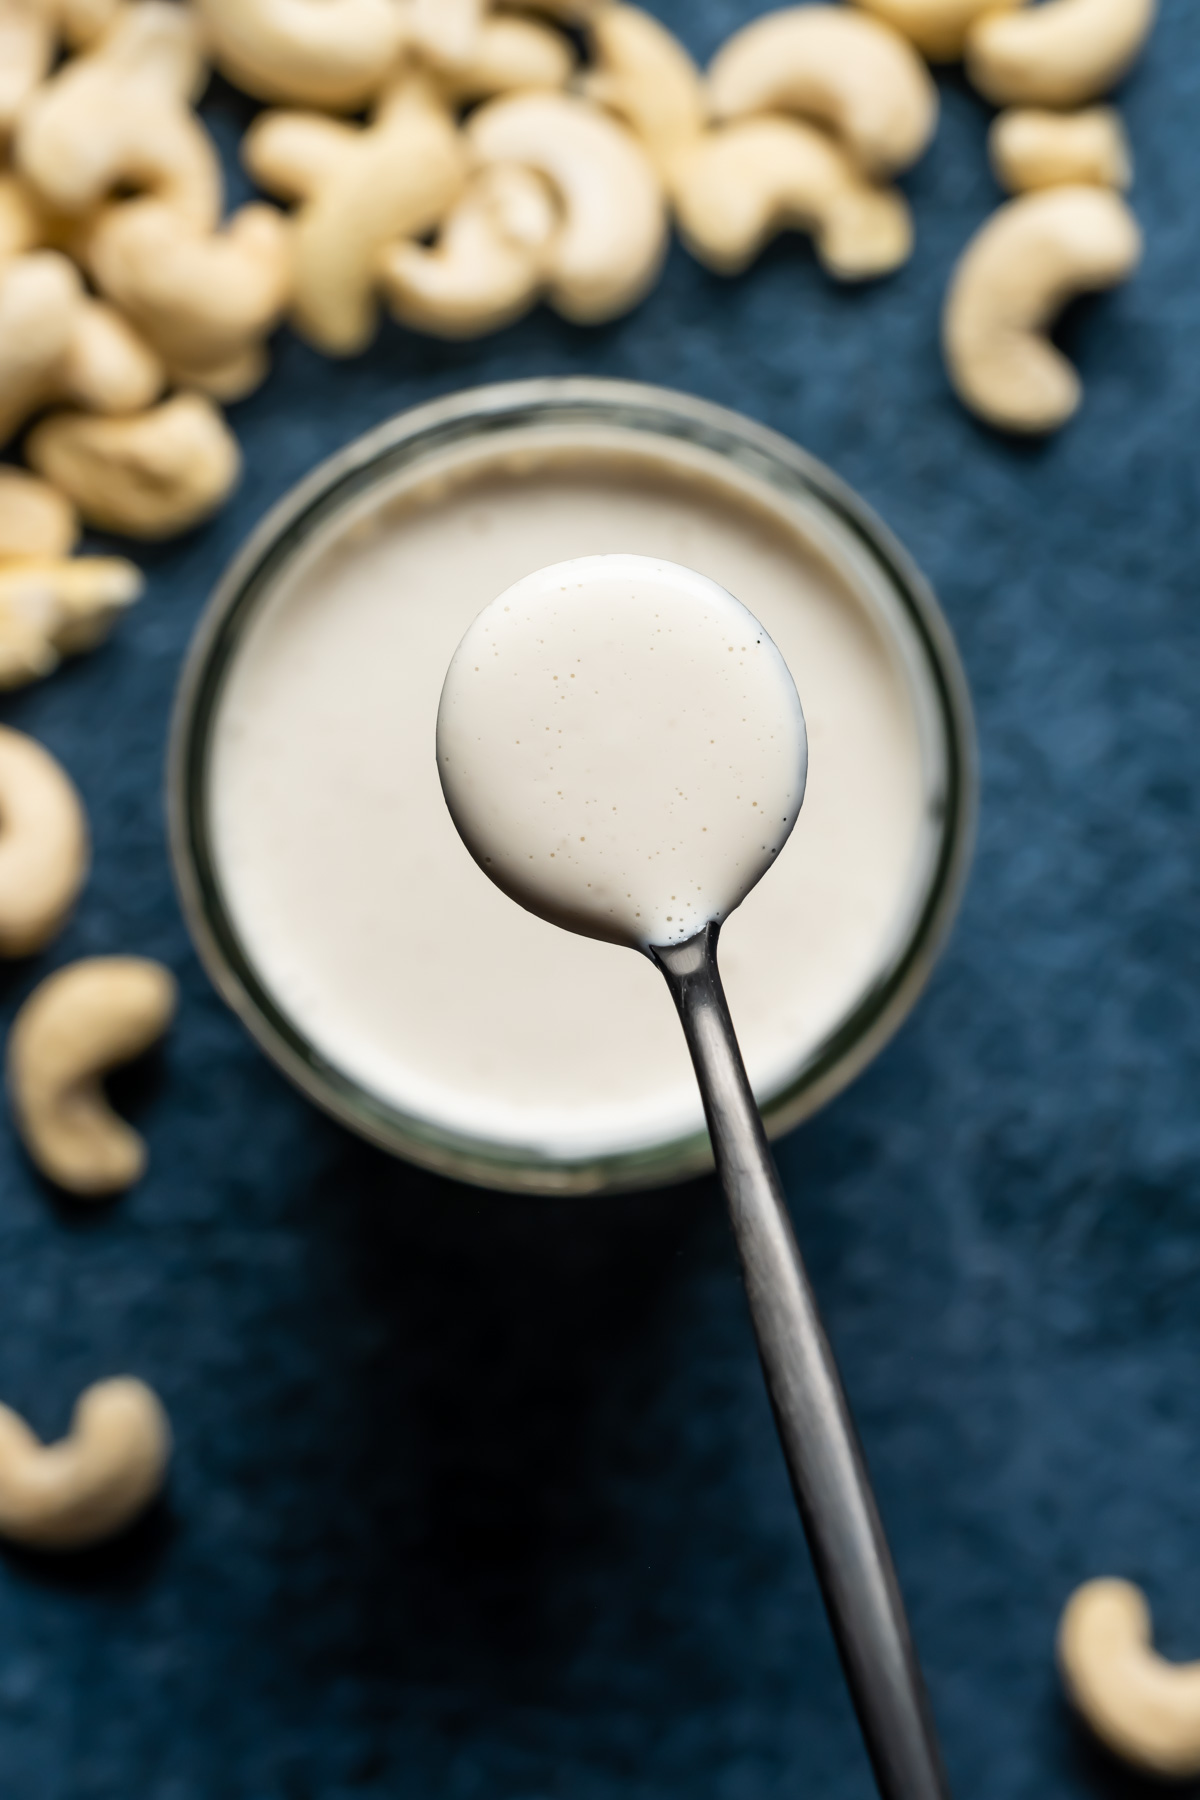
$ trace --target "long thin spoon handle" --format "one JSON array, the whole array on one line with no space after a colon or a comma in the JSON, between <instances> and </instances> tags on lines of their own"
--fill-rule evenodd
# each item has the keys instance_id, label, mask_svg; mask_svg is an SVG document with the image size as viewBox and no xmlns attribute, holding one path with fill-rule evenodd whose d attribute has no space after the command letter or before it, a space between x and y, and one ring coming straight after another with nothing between
<instances>
[{"instance_id":1,"label":"long thin spoon handle","mask_svg":"<svg viewBox=\"0 0 1200 1800\"><path fill-rule=\"evenodd\" d=\"M779 1182L730 1019L716 961L718 927L713 926L680 945L652 951L677 1004L700 1087L719 1175L726 1195L766 1381L794 1490L844 1668L880 1791L886 1800L946 1800L948 1788L895 1573L838 1372L786 1211Z\"/></svg>"}]
</instances>

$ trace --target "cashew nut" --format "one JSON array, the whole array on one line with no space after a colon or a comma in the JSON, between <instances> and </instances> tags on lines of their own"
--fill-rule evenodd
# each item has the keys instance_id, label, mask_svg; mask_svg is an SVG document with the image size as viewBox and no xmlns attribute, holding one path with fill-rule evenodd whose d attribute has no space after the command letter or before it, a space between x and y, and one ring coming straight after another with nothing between
<instances>
[{"instance_id":1,"label":"cashew nut","mask_svg":"<svg viewBox=\"0 0 1200 1800\"><path fill-rule=\"evenodd\" d=\"M82 1549L119 1533L141 1514L162 1488L171 1450L171 1432L164 1409L154 1392L137 1378L124 1377L98 1382L84 1391L76 1404L68 1437L45 1446L13 1410L0 1405L0 1535L33 1548L57 1550Z\"/></svg>"},{"instance_id":2,"label":"cashew nut","mask_svg":"<svg viewBox=\"0 0 1200 1800\"><path fill-rule=\"evenodd\" d=\"M519 165L498 164L477 173L443 225L436 246L430 249L409 242L392 245L385 254L380 269L391 309L398 321L441 338L466 338L497 330L520 316L538 299L548 249L561 219L553 195L542 176Z\"/></svg>"},{"instance_id":3,"label":"cashew nut","mask_svg":"<svg viewBox=\"0 0 1200 1800\"><path fill-rule=\"evenodd\" d=\"M72 500L87 523L146 540L170 536L194 526L217 509L235 485L240 471L240 451L219 410L202 394L180 394L145 412L130 417L102 418L70 413L53 414L34 428L25 445L28 462Z\"/></svg>"},{"instance_id":4,"label":"cashew nut","mask_svg":"<svg viewBox=\"0 0 1200 1800\"><path fill-rule=\"evenodd\" d=\"M72 503L51 485L20 469L0 466L0 689L11 689L51 673L64 655L78 653L99 644L121 612L140 596L144 584L139 570L121 558L69 558L78 534L78 520Z\"/></svg>"},{"instance_id":5,"label":"cashew nut","mask_svg":"<svg viewBox=\"0 0 1200 1800\"><path fill-rule=\"evenodd\" d=\"M1060 1671L1070 1699L1096 1735L1118 1756L1161 1777L1184 1778L1200 1774L1200 1663L1178 1664L1167 1661L1154 1651L1150 1611L1141 1589L1124 1580L1100 1579L1087 1582L1073 1594L1064 1611L1058 1631L1057 1652Z\"/></svg>"},{"instance_id":6,"label":"cashew nut","mask_svg":"<svg viewBox=\"0 0 1200 1800\"><path fill-rule=\"evenodd\" d=\"M52 250L17 257L0 266L0 445L8 439L32 413L49 403L66 400L106 412L122 412L146 406L156 398L164 383L163 365L126 322L108 306L85 295L79 274L68 260Z\"/></svg>"},{"instance_id":7,"label":"cashew nut","mask_svg":"<svg viewBox=\"0 0 1200 1800\"><path fill-rule=\"evenodd\" d=\"M55 758L32 738L6 727L0 727L0 956L24 957L46 946L61 929L85 882L89 863L89 843L86 816L76 788Z\"/></svg>"},{"instance_id":8,"label":"cashew nut","mask_svg":"<svg viewBox=\"0 0 1200 1800\"><path fill-rule=\"evenodd\" d=\"M1152 27L1158 0L1045 0L1042 4L1015 12L987 13L971 26L965 41L965 66L970 79L979 92L996 105L1029 104L1068 108L1080 106L1107 93L1133 65Z\"/></svg>"},{"instance_id":9,"label":"cashew nut","mask_svg":"<svg viewBox=\"0 0 1200 1800\"><path fill-rule=\"evenodd\" d=\"M368 103L391 75L405 37L405 13L396 0L196 0L217 65L235 85L259 99L279 103L353 111Z\"/></svg>"},{"instance_id":10,"label":"cashew nut","mask_svg":"<svg viewBox=\"0 0 1200 1800\"><path fill-rule=\"evenodd\" d=\"M620 116L632 129L660 168L667 168L673 152L694 142L706 124L706 95L700 73L685 47L650 14L633 6L611 4L597 14L591 26L592 65L580 82L581 92Z\"/></svg>"},{"instance_id":11,"label":"cashew nut","mask_svg":"<svg viewBox=\"0 0 1200 1800\"><path fill-rule=\"evenodd\" d=\"M177 1006L175 978L161 964L141 958L114 956L88 959L68 965L43 980L21 1007L9 1036L8 1085L17 1127L32 1160L51 1181L79 1197L102 1197L125 1190L143 1175L147 1161L146 1143L111 1107L101 1084L105 1074L145 1053L166 1032Z\"/></svg>"},{"instance_id":12,"label":"cashew nut","mask_svg":"<svg viewBox=\"0 0 1200 1800\"><path fill-rule=\"evenodd\" d=\"M27 188L15 175L7 172L0 175L0 262L40 246L43 241L43 227L41 214Z\"/></svg>"},{"instance_id":13,"label":"cashew nut","mask_svg":"<svg viewBox=\"0 0 1200 1800\"><path fill-rule=\"evenodd\" d=\"M1033 109L1014 109L1001 113L992 124L988 144L990 162L997 181L1012 194L1072 183L1128 189L1132 182L1132 163L1128 141L1120 116L1112 108L1100 106L1069 114Z\"/></svg>"},{"instance_id":14,"label":"cashew nut","mask_svg":"<svg viewBox=\"0 0 1200 1800\"><path fill-rule=\"evenodd\" d=\"M407 25L409 46L436 68L453 69L467 65L476 53L480 29L489 0L408 0Z\"/></svg>"},{"instance_id":15,"label":"cashew nut","mask_svg":"<svg viewBox=\"0 0 1200 1800\"><path fill-rule=\"evenodd\" d=\"M964 252L953 274L943 316L943 345L950 376L963 402L990 423L1014 432L1037 433L1057 429L1075 412L1081 399L1079 375L1046 335L1062 307L1078 293L1117 285L1131 273L1140 259L1141 239L1137 224L1125 203L1112 191L1076 184L1025 195L1006 203L986 222Z\"/></svg>"},{"instance_id":16,"label":"cashew nut","mask_svg":"<svg viewBox=\"0 0 1200 1800\"><path fill-rule=\"evenodd\" d=\"M560 89L566 86L576 63L570 42L560 31L528 18L491 14L482 19L472 57L454 69L439 71L439 86L450 100L462 103L473 102L500 94L525 89Z\"/></svg>"},{"instance_id":17,"label":"cashew nut","mask_svg":"<svg viewBox=\"0 0 1200 1800\"><path fill-rule=\"evenodd\" d=\"M375 289L380 258L386 246L397 238L418 236L438 223L455 199L465 178L465 160L459 134L441 99L419 78L406 77L385 94L369 127L356 127L311 114L268 113L259 117L243 140L243 159L255 180L280 196L301 201L293 224L294 322L305 337L329 355L352 355L367 347L376 328Z\"/></svg>"},{"instance_id":18,"label":"cashew nut","mask_svg":"<svg viewBox=\"0 0 1200 1800\"><path fill-rule=\"evenodd\" d=\"M1 466L0 471L0 561L24 557L64 558L70 555L79 535L79 524L74 508L68 500L48 483L25 471L11 466Z\"/></svg>"},{"instance_id":19,"label":"cashew nut","mask_svg":"<svg viewBox=\"0 0 1200 1800\"><path fill-rule=\"evenodd\" d=\"M52 673L63 655L76 654L95 647L105 637L120 614L142 594L144 583L140 571L125 559L28 557L0 562L0 689L14 688Z\"/></svg>"},{"instance_id":20,"label":"cashew nut","mask_svg":"<svg viewBox=\"0 0 1200 1800\"><path fill-rule=\"evenodd\" d=\"M1024 0L855 0L863 9L879 17L911 42L928 60L939 63L958 61L961 57L967 31L981 14L1005 10L1024 3Z\"/></svg>"},{"instance_id":21,"label":"cashew nut","mask_svg":"<svg viewBox=\"0 0 1200 1800\"><path fill-rule=\"evenodd\" d=\"M778 111L801 113L832 130L869 175L884 176L901 171L918 159L933 136L937 120L937 92L924 64L907 41L878 18L839 7L818 5L787 8L761 17L728 38L707 72L712 116L722 120Z\"/></svg>"},{"instance_id":22,"label":"cashew nut","mask_svg":"<svg viewBox=\"0 0 1200 1800\"><path fill-rule=\"evenodd\" d=\"M659 273L667 247L667 221L661 185L644 150L627 130L591 102L575 96L552 93L525 93L494 99L474 113L466 123L469 146L480 166L514 162L538 171L549 182L562 209L562 224L544 253L543 286L548 300L563 316L583 324L610 319L634 307L650 289Z\"/></svg>"},{"instance_id":23,"label":"cashew nut","mask_svg":"<svg viewBox=\"0 0 1200 1800\"><path fill-rule=\"evenodd\" d=\"M266 370L262 342L282 315L290 293L291 262L288 224L276 209L263 205L246 205L216 234L201 233L173 207L151 199L109 208L94 229L89 242L89 264L99 287L127 316L162 357L174 380L226 400L242 397Z\"/></svg>"},{"instance_id":24,"label":"cashew nut","mask_svg":"<svg viewBox=\"0 0 1200 1800\"><path fill-rule=\"evenodd\" d=\"M117 187L148 191L180 208L202 228L213 229L221 212L222 182L216 149L189 106L206 81L198 21L188 8L165 0L143 0L120 8L111 27L90 51L73 59L32 97L22 114L14 142L16 167L51 206L71 216L87 213Z\"/></svg>"},{"instance_id":25,"label":"cashew nut","mask_svg":"<svg viewBox=\"0 0 1200 1800\"><path fill-rule=\"evenodd\" d=\"M861 281L899 268L910 254L913 238L911 215L899 191L869 184L849 157L826 133L799 120L766 117L740 121L707 134L674 161L672 191L678 224L685 244L699 261L723 274L736 274L746 267L775 235L786 228L811 231L818 258L828 273L842 281Z\"/></svg>"}]
</instances>

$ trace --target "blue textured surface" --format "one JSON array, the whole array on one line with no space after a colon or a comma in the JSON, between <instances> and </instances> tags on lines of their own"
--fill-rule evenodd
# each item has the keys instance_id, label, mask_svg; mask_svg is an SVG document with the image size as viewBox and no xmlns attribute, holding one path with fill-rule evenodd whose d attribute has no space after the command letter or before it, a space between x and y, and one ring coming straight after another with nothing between
<instances>
[{"instance_id":1,"label":"blue textured surface","mask_svg":"<svg viewBox=\"0 0 1200 1800\"><path fill-rule=\"evenodd\" d=\"M1145 1582L1168 1650L1200 1655L1200 1389L1200 922L1200 596L1196 595L1200 276L1195 205L1200 49L1190 0L1165 0L1161 27L1126 95L1148 256L1131 287L1081 308L1065 330L1088 387L1080 419L1048 445L1016 446L972 424L948 394L935 347L939 301L954 254L997 199L984 162L985 109L950 77L936 148L911 180L920 248L898 278L860 292L834 289L796 238L729 285L680 255L637 316L590 334L540 314L488 344L442 349L390 328L364 360L335 367L285 337L269 385L233 413L249 465L238 501L205 531L149 555L150 594L108 647L4 705L4 716L44 738L81 783L95 828L96 868L78 917L47 958L3 973L3 1020L48 966L91 951L146 950L179 970L184 1006L161 1069L131 1099L153 1150L148 1180L112 1208L81 1214L43 1190L0 1119L0 1394L53 1434L86 1381L130 1369L160 1388L179 1436L169 1502L123 1544L66 1564L8 1553L0 1561L0 1789L8 1800L599 1799L864 1800L871 1790L777 1452L718 1199L710 1183L661 1195L567 1204L504 1200L440 1183L363 1148L311 1111L261 1060L200 975L171 897L160 802L164 732L179 659L210 584L251 523L316 459L402 406L463 384L538 372L598 372L675 384L739 407L794 436L861 489L927 568L957 632L977 697L984 764L979 858L960 929L929 993L903 1034L850 1093L781 1148L787 1186L876 1476L959 1796L1014 1800L1142 1793L1078 1737L1059 1701L1050 1653L1057 1611L1076 1581L1106 1571ZM702 55L755 9L745 0L674 0L660 9ZM218 90L207 110L231 144L242 103Z\"/></svg>"}]
</instances>

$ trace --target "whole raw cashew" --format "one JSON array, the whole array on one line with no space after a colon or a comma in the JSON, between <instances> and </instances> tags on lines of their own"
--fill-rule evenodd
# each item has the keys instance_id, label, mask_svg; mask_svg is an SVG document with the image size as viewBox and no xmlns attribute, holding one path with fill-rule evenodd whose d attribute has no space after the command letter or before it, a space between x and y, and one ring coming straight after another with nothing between
<instances>
[{"instance_id":1,"label":"whole raw cashew","mask_svg":"<svg viewBox=\"0 0 1200 1800\"><path fill-rule=\"evenodd\" d=\"M380 256L393 240L420 235L438 223L457 197L467 173L461 138L445 105L422 80L407 77L385 94L371 124L364 129L310 114L263 114L248 130L241 149L247 168L259 183L282 197L300 200L293 233L294 322L305 338L330 355L351 356L368 346L378 323L375 294Z\"/></svg>"},{"instance_id":2,"label":"whole raw cashew","mask_svg":"<svg viewBox=\"0 0 1200 1800\"><path fill-rule=\"evenodd\" d=\"M911 42L930 61L940 63L960 60L968 30L982 14L1011 9L1025 0L855 0L862 8L883 20Z\"/></svg>"},{"instance_id":3,"label":"whole raw cashew","mask_svg":"<svg viewBox=\"0 0 1200 1800\"><path fill-rule=\"evenodd\" d=\"M6 727L0 727L0 955L11 957L28 956L48 944L62 928L85 882L89 864L89 842L86 816L75 786L55 758L32 738Z\"/></svg>"},{"instance_id":4,"label":"whole raw cashew","mask_svg":"<svg viewBox=\"0 0 1200 1800\"><path fill-rule=\"evenodd\" d=\"M171 1432L165 1412L153 1391L137 1378L121 1377L97 1383L85 1390L76 1404L68 1436L45 1446L13 1410L0 1405L0 1535L29 1547L51 1550L82 1549L117 1534L137 1518L161 1490L171 1451Z\"/></svg>"},{"instance_id":5,"label":"whole raw cashew","mask_svg":"<svg viewBox=\"0 0 1200 1800\"><path fill-rule=\"evenodd\" d=\"M1138 58L1157 13L1157 0L1044 0L1043 4L1019 11L983 15L970 29L965 42L966 73L979 92L996 105L1029 104L1068 108L1080 106L1109 92Z\"/></svg>"},{"instance_id":6,"label":"whole raw cashew","mask_svg":"<svg viewBox=\"0 0 1200 1800\"><path fill-rule=\"evenodd\" d=\"M144 581L136 566L120 558L79 558L30 557L0 562L0 689L16 688L53 672L64 655L76 654L95 647L107 634L119 615L143 593Z\"/></svg>"},{"instance_id":7,"label":"whole raw cashew","mask_svg":"<svg viewBox=\"0 0 1200 1800\"><path fill-rule=\"evenodd\" d=\"M405 37L405 13L398 0L196 0L218 68L237 86L260 100L353 112L372 100L392 74Z\"/></svg>"},{"instance_id":8,"label":"whole raw cashew","mask_svg":"<svg viewBox=\"0 0 1200 1800\"><path fill-rule=\"evenodd\" d=\"M171 536L200 522L219 507L235 485L240 472L240 451L219 410L204 395L180 394L147 412L129 417L102 418L70 413L53 414L34 428L25 445L28 462L72 499L85 521L108 530L150 540Z\"/></svg>"},{"instance_id":9,"label":"whole raw cashew","mask_svg":"<svg viewBox=\"0 0 1200 1800\"><path fill-rule=\"evenodd\" d=\"M522 164L543 174L562 208L563 222L546 252L543 280L547 299L563 316L583 324L614 318L637 304L653 286L667 250L667 220L661 185L645 152L626 129L589 101L565 94L527 93L498 98L473 113L466 126L470 148L480 165Z\"/></svg>"},{"instance_id":10,"label":"whole raw cashew","mask_svg":"<svg viewBox=\"0 0 1200 1800\"><path fill-rule=\"evenodd\" d=\"M534 305L541 288L547 251L560 225L560 215L543 176L518 165L498 165L478 172L445 222L435 247L428 249L413 243L394 244L385 253L381 267L384 286L392 312L401 323L436 336L453 339L472 337L502 328Z\"/></svg>"},{"instance_id":11,"label":"whole raw cashew","mask_svg":"<svg viewBox=\"0 0 1200 1800\"><path fill-rule=\"evenodd\" d=\"M482 19L471 58L452 69L438 71L439 88L451 101L467 103L522 89L562 89L567 85L577 61L569 41L559 30L528 18L490 14Z\"/></svg>"},{"instance_id":12,"label":"whole raw cashew","mask_svg":"<svg viewBox=\"0 0 1200 1800\"><path fill-rule=\"evenodd\" d=\"M200 227L212 230L221 215L222 183L216 149L190 107L207 79L197 20L188 8L165 0L141 0L123 7L94 48L72 60L35 94L24 110L14 141L15 165L48 204L69 216L87 213L118 187L150 192L180 208Z\"/></svg>"},{"instance_id":13,"label":"whole raw cashew","mask_svg":"<svg viewBox=\"0 0 1200 1800\"><path fill-rule=\"evenodd\" d=\"M176 208L148 199L110 208L98 223L89 241L89 266L100 288L127 316L162 357L173 379L224 400L240 398L266 369L263 341L282 316L290 294L291 260L288 223L275 208L252 204L240 210L215 235L196 230Z\"/></svg>"},{"instance_id":14,"label":"whole raw cashew","mask_svg":"<svg viewBox=\"0 0 1200 1800\"><path fill-rule=\"evenodd\" d=\"M928 72L908 41L877 18L845 8L818 5L787 8L762 17L730 36L712 61L708 74L709 101L714 118L723 120L778 111L801 113L832 130L870 176L887 176L907 168L920 157L934 134L938 110L937 93Z\"/></svg>"},{"instance_id":15,"label":"whole raw cashew","mask_svg":"<svg viewBox=\"0 0 1200 1800\"><path fill-rule=\"evenodd\" d=\"M943 317L943 345L950 376L962 400L984 419L1011 432L1040 433L1058 428L1075 412L1082 396L1078 374L1046 334L1063 306L1078 293L1114 286L1130 275L1140 259L1141 239L1136 220L1115 192L1076 184L1025 195L1002 206L983 226L962 255L952 278Z\"/></svg>"},{"instance_id":16,"label":"whole raw cashew","mask_svg":"<svg viewBox=\"0 0 1200 1800\"><path fill-rule=\"evenodd\" d=\"M1058 1632L1057 1652L1060 1671L1071 1701L1094 1732L1119 1757L1158 1776L1177 1779L1200 1775L1200 1663L1174 1664L1161 1657L1153 1648L1151 1616L1142 1590L1123 1580L1101 1579L1086 1583L1073 1594L1063 1613Z\"/></svg>"},{"instance_id":17,"label":"whole raw cashew","mask_svg":"<svg viewBox=\"0 0 1200 1800\"><path fill-rule=\"evenodd\" d=\"M700 73L685 47L650 14L633 6L613 4L598 12L591 26L592 65L580 81L581 91L622 118L633 130L661 170L668 170L672 154L695 141L706 124L706 96Z\"/></svg>"},{"instance_id":18,"label":"whole raw cashew","mask_svg":"<svg viewBox=\"0 0 1200 1800\"><path fill-rule=\"evenodd\" d=\"M71 401L102 411L123 411L148 406L163 388L165 372L159 359L115 311L85 294L79 272L58 252L45 251L14 258L0 266L0 445L7 441L32 413L56 401Z\"/></svg>"},{"instance_id":19,"label":"whole raw cashew","mask_svg":"<svg viewBox=\"0 0 1200 1800\"><path fill-rule=\"evenodd\" d=\"M736 274L746 267L775 235L788 228L810 231L822 266L839 281L858 281L886 274L901 265L911 253L913 234L907 203L896 190L870 185L844 151L824 132L797 119L760 118L740 121L705 135L693 149L675 159L672 190L677 220L684 242L699 261L723 274Z\"/></svg>"},{"instance_id":20,"label":"whole raw cashew","mask_svg":"<svg viewBox=\"0 0 1200 1800\"><path fill-rule=\"evenodd\" d=\"M11 558L64 558L69 556L79 536L79 522L72 504L47 482L19 468L4 465L0 470L0 563Z\"/></svg>"},{"instance_id":21,"label":"whole raw cashew","mask_svg":"<svg viewBox=\"0 0 1200 1800\"><path fill-rule=\"evenodd\" d=\"M998 182L1012 194L1072 183L1128 189L1132 182L1132 163L1128 140L1120 117L1113 108L1099 106L1068 114L1035 109L1015 109L1000 113L991 126L988 139L989 159Z\"/></svg>"},{"instance_id":22,"label":"whole raw cashew","mask_svg":"<svg viewBox=\"0 0 1200 1800\"><path fill-rule=\"evenodd\" d=\"M93 958L71 964L46 978L23 1004L11 1029L8 1050L8 1085L17 1126L28 1153L44 1175L64 1189L86 1199L122 1192L141 1177L148 1161L145 1142L111 1107L101 1085L104 1075L144 1054L165 1033L178 1004L176 982L166 967L143 958L114 956Z\"/></svg>"}]
</instances>

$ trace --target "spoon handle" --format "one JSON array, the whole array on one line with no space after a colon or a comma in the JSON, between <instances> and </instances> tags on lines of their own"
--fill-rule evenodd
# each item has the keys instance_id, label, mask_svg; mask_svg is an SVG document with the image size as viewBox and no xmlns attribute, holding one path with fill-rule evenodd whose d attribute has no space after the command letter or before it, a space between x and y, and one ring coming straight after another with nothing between
<instances>
[{"instance_id":1,"label":"spoon handle","mask_svg":"<svg viewBox=\"0 0 1200 1800\"><path fill-rule=\"evenodd\" d=\"M782 1191L732 1025L717 965L718 926L710 924L702 933L676 946L650 951L665 975L681 1018L702 1096L717 1165L738 1246L760 1356L795 1495L850 1690L880 1791L886 1800L946 1800L948 1790L899 1587L841 1382L784 1204Z\"/></svg>"}]
</instances>

